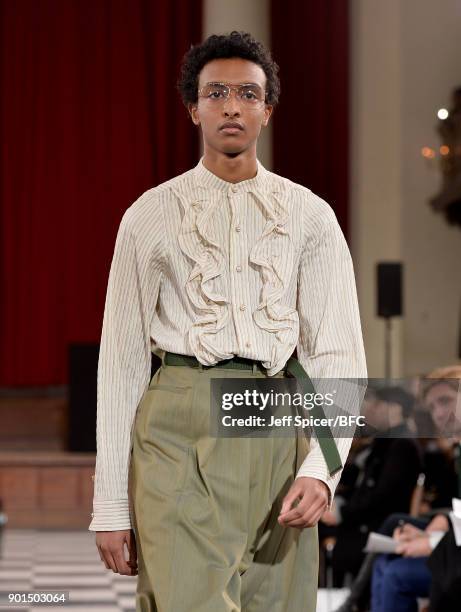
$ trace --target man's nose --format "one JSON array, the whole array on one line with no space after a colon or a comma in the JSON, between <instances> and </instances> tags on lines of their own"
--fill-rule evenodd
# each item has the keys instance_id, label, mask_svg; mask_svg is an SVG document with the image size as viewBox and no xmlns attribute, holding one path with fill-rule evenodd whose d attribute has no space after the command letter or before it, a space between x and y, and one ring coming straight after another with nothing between
<instances>
[{"instance_id":1,"label":"man's nose","mask_svg":"<svg viewBox=\"0 0 461 612\"><path fill-rule=\"evenodd\" d=\"M443 419L445 416L445 411L439 407L435 406L437 407L434 407L433 412L434 418L439 419Z\"/></svg>"},{"instance_id":2,"label":"man's nose","mask_svg":"<svg viewBox=\"0 0 461 612\"><path fill-rule=\"evenodd\" d=\"M240 113L240 103L237 99L235 92L231 92L229 97L224 101L223 106L223 110L224 114L233 114Z\"/></svg>"}]
</instances>

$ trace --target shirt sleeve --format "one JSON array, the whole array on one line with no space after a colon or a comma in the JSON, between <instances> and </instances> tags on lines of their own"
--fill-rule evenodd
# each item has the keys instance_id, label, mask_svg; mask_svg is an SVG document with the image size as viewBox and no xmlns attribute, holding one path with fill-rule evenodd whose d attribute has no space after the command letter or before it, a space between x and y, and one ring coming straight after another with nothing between
<instances>
[{"instance_id":1,"label":"shirt sleeve","mask_svg":"<svg viewBox=\"0 0 461 612\"><path fill-rule=\"evenodd\" d=\"M137 408L150 380L151 364L150 329L160 288L164 257L162 217L160 211L141 216L133 204L125 213L119 226L109 275L104 312L98 366L97 389L97 414L96 437L97 447L92 518L89 531L112 531L132 528L128 498L128 477L132 443L132 429ZM135 231L136 226L143 226L139 231Z\"/></svg>"},{"instance_id":2,"label":"shirt sleeve","mask_svg":"<svg viewBox=\"0 0 461 612\"><path fill-rule=\"evenodd\" d=\"M447 532L439 530L434 530L429 533L429 544L431 549L434 550L437 546L441 540L446 534Z\"/></svg>"},{"instance_id":3,"label":"shirt sleeve","mask_svg":"<svg viewBox=\"0 0 461 612\"><path fill-rule=\"evenodd\" d=\"M366 385L367 371L353 265L350 250L334 213L331 208L317 239L307 246L301 257L298 281L298 300L297 307L300 323L300 332L297 347L298 359L311 379L339 379L343 377L356 380L357 384L349 385L342 394L345 405L348 401L353 413L359 414L362 392L359 384ZM326 483L329 489L331 502L342 471L330 476L317 439L312 435L310 450L295 477L307 476L319 479ZM346 461L353 438L341 434L341 429L336 429L334 435L343 466ZM331 409L326 416L335 416ZM313 380L316 391L320 390ZM338 405L339 412L344 406Z\"/></svg>"}]
</instances>

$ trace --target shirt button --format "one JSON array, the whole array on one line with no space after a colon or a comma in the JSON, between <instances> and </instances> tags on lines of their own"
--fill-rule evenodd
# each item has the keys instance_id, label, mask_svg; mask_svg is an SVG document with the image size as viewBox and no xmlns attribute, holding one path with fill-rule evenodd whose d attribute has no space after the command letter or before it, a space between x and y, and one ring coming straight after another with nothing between
<instances>
[{"instance_id":1,"label":"shirt button","mask_svg":"<svg viewBox=\"0 0 461 612\"><path fill-rule=\"evenodd\" d=\"M241 230L241 228L239 225L235 227L235 231L238 232L242 231Z\"/></svg>"},{"instance_id":2,"label":"shirt button","mask_svg":"<svg viewBox=\"0 0 461 612\"><path fill-rule=\"evenodd\" d=\"M238 189L239 188L235 185L232 185L231 187L231 191L235 193Z\"/></svg>"},{"instance_id":3,"label":"shirt button","mask_svg":"<svg viewBox=\"0 0 461 612\"><path fill-rule=\"evenodd\" d=\"M246 342L245 346L247 347L245 348L249 348L251 347L251 343L250 342Z\"/></svg>"},{"instance_id":4,"label":"shirt button","mask_svg":"<svg viewBox=\"0 0 461 612\"><path fill-rule=\"evenodd\" d=\"M235 269L236 269L237 272L241 272L242 268L240 265L237 265Z\"/></svg>"},{"instance_id":5,"label":"shirt button","mask_svg":"<svg viewBox=\"0 0 461 612\"><path fill-rule=\"evenodd\" d=\"M241 304L240 306L240 310L243 311L247 308L246 307L245 304Z\"/></svg>"}]
</instances>

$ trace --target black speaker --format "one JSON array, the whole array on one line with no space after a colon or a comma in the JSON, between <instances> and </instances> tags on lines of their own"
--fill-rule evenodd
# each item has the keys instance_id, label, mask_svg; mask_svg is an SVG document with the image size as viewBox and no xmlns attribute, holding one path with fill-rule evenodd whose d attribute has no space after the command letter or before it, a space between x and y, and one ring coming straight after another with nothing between
<instances>
[{"instance_id":1,"label":"black speaker","mask_svg":"<svg viewBox=\"0 0 461 612\"><path fill-rule=\"evenodd\" d=\"M68 450L76 452L96 452L96 417L97 395L97 371L99 352L99 343L94 344L73 344L69 346L69 409Z\"/></svg>"},{"instance_id":2,"label":"black speaker","mask_svg":"<svg viewBox=\"0 0 461 612\"><path fill-rule=\"evenodd\" d=\"M99 354L99 343L94 344L73 344L69 346L69 417L68 450L76 452L96 452L96 427L97 405L97 373ZM161 359L152 353L151 358L151 378L161 364Z\"/></svg>"},{"instance_id":3,"label":"black speaker","mask_svg":"<svg viewBox=\"0 0 461 612\"><path fill-rule=\"evenodd\" d=\"M403 269L401 262L381 262L377 264L377 316L387 318L395 316L400 316L403 314L402 295Z\"/></svg>"}]
</instances>

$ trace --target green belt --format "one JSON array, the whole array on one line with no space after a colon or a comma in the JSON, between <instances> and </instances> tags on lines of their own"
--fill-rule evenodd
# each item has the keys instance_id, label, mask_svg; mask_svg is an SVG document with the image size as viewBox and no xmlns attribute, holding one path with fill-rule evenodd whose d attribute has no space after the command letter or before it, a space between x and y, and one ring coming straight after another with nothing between
<instances>
[{"instance_id":1,"label":"green belt","mask_svg":"<svg viewBox=\"0 0 461 612\"><path fill-rule=\"evenodd\" d=\"M343 467L339 453L331 430L328 425L314 425L313 427L321 450L327 465L331 477ZM290 357L287 362L284 369L290 375L298 380L303 393L315 393L315 389L310 378L301 364L296 358ZM210 367L238 369L245 370L252 370L255 364L259 369L263 369L260 362L240 357L235 355L232 359L222 360L211 366L203 366L204 369L209 369ZM201 363L193 356L180 354L165 351L164 361L165 365L199 367ZM317 420L326 419L325 414L322 406L315 406L309 410L309 416Z\"/></svg>"},{"instance_id":2,"label":"green belt","mask_svg":"<svg viewBox=\"0 0 461 612\"><path fill-rule=\"evenodd\" d=\"M252 370L255 364L262 372L264 369L260 362L238 356L233 356L235 357L226 360L222 360L211 366L202 365L203 369L218 368L249 370ZM200 367L200 363L195 356L190 356L166 351L164 358L164 363L167 365L185 366L194 367Z\"/></svg>"},{"instance_id":3,"label":"green belt","mask_svg":"<svg viewBox=\"0 0 461 612\"><path fill-rule=\"evenodd\" d=\"M314 425L313 428L316 434L319 445L327 465L330 476L332 476L337 472L343 468L343 465L331 430L328 424L326 425ZM302 389L302 393L315 393L316 391L310 378L301 364L297 359L290 357L286 365L288 373L297 379ZM309 416L315 418L316 420L325 419L325 414L322 406L314 405L309 411Z\"/></svg>"}]
</instances>

